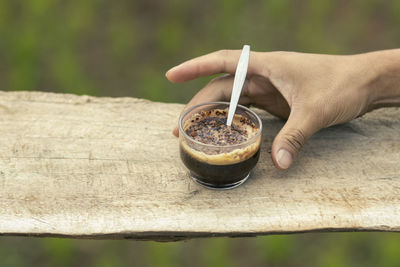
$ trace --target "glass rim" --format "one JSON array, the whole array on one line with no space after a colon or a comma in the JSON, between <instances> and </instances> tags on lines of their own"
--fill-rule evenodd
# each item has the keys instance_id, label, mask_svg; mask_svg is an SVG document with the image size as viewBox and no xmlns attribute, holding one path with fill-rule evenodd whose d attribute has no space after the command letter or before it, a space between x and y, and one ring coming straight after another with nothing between
<instances>
[{"instance_id":1,"label":"glass rim","mask_svg":"<svg viewBox=\"0 0 400 267\"><path fill-rule=\"evenodd\" d=\"M248 140L242 143L230 145L220 145L206 144L193 139L193 138L186 134L186 133L183 129L182 122L183 118L190 112L199 107L206 105L212 105L225 104L229 107L230 103L229 102L219 101L214 101L212 102L206 102L199 104L196 105L192 107L187 110L180 116L178 124L179 124L179 134L183 134L184 137L199 145L208 147L217 148L229 148L242 146L250 144L253 142L261 135L262 131L262 122L260 118L255 112L248 108L242 105L237 104L237 107L239 107L252 114L257 120L259 124L259 127L257 132L255 136L254 136Z\"/></svg>"}]
</instances>

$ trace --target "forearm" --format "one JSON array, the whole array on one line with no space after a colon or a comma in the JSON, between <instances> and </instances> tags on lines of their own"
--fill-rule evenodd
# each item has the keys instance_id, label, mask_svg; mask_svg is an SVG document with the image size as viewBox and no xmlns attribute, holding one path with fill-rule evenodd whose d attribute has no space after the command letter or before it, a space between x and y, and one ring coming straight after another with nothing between
<instances>
[{"instance_id":1,"label":"forearm","mask_svg":"<svg viewBox=\"0 0 400 267\"><path fill-rule=\"evenodd\" d=\"M368 90L371 96L369 110L371 110L383 107L387 107L400 106L400 49L394 49L392 50L387 50L368 53L360 55L358 55L365 58L362 61L365 68L370 69L371 78L368 84Z\"/></svg>"}]
</instances>

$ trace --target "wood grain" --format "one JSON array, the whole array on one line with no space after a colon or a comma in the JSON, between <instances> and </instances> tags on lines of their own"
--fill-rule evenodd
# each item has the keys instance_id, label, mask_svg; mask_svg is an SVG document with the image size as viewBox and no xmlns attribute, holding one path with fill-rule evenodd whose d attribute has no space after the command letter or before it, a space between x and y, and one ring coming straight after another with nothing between
<instances>
[{"instance_id":1,"label":"wood grain","mask_svg":"<svg viewBox=\"0 0 400 267\"><path fill-rule=\"evenodd\" d=\"M251 177L244 185L230 191L214 191L203 188L192 182L179 157L177 139L170 134L183 105L179 104L156 103L135 98L105 98L34 92L0 92L0 235L26 235L98 238L124 238L166 240L214 236L252 236L266 234L317 231L400 231L400 110L395 108L375 111L346 124L325 129L311 138L290 170L280 171L274 168L268 152L273 139L283 125L282 121L258 110L263 120L264 131L261 158Z\"/></svg>"}]
</instances>

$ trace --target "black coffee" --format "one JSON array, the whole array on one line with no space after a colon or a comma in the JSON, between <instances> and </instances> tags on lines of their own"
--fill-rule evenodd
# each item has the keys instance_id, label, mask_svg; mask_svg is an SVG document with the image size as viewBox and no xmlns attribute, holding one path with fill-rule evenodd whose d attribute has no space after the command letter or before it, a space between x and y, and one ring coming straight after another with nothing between
<instances>
[{"instance_id":1,"label":"black coffee","mask_svg":"<svg viewBox=\"0 0 400 267\"><path fill-rule=\"evenodd\" d=\"M236 114L232 126L226 126L227 110L215 109L208 111L203 111L194 115L184 123L183 129L189 138L182 141L180 147L180 152L181 158L186 167L190 170L192 176L199 182L206 185L217 188L227 188L236 184L240 184L249 174L250 170L255 166L258 161L260 152L260 137L256 140L252 139L258 132L258 128L255 123L245 116ZM251 143L248 142L251 138Z\"/></svg>"},{"instance_id":2,"label":"black coffee","mask_svg":"<svg viewBox=\"0 0 400 267\"><path fill-rule=\"evenodd\" d=\"M259 148L256 153L249 158L237 163L224 165L219 165L209 164L205 162L200 161L196 159L186 152L184 149L180 148L180 152L181 158L186 167L190 170L191 174L197 179L207 184L213 185L216 187L227 185L234 184L240 181L245 178L258 162L260 152Z\"/></svg>"}]
</instances>

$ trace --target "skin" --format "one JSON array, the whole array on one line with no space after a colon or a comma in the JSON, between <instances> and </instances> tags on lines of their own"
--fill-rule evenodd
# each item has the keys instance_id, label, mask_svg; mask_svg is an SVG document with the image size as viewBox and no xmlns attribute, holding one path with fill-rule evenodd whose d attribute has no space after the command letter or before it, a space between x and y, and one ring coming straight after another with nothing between
<instances>
[{"instance_id":1,"label":"skin","mask_svg":"<svg viewBox=\"0 0 400 267\"><path fill-rule=\"evenodd\" d=\"M319 130L330 126L347 122L377 108L395 106L400 106L400 49L395 49L348 56L312 54L290 52L251 52L247 77L242 92L239 103L245 105L250 105L264 109L274 115L287 120L284 126L275 138L271 150L272 159L276 167L283 170L289 168L300 150L311 136ZM197 93L186 106L182 112L194 105L211 101L230 101L234 75L241 50L221 50L185 62L171 69L166 73L166 77L172 82L185 82L199 77L222 73L226 74L214 79ZM174 136L179 135L177 124L173 130Z\"/></svg>"}]
</instances>

